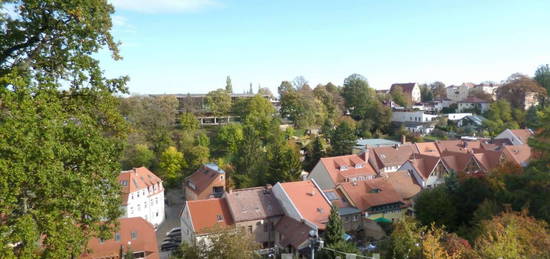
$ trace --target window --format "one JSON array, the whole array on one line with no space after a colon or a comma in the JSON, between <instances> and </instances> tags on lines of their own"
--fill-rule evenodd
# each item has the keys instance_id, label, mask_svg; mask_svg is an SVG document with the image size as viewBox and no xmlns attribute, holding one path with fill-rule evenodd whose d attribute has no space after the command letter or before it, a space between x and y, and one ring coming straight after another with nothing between
<instances>
[{"instance_id":1,"label":"window","mask_svg":"<svg viewBox=\"0 0 550 259\"><path fill-rule=\"evenodd\" d=\"M116 232L118 233L115 233L115 241L120 241L120 237L121 239L120 234L121 233Z\"/></svg>"},{"instance_id":2,"label":"window","mask_svg":"<svg viewBox=\"0 0 550 259\"><path fill-rule=\"evenodd\" d=\"M354 221L358 221L358 216L356 215L353 216L353 221L356 222Z\"/></svg>"},{"instance_id":3,"label":"window","mask_svg":"<svg viewBox=\"0 0 550 259\"><path fill-rule=\"evenodd\" d=\"M133 207L130 207L130 214L133 214L134 212Z\"/></svg>"},{"instance_id":4,"label":"window","mask_svg":"<svg viewBox=\"0 0 550 259\"><path fill-rule=\"evenodd\" d=\"M218 223L219 222L223 221L223 216L218 214L219 215L216 215Z\"/></svg>"},{"instance_id":5,"label":"window","mask_svg":"<svg viewBox=\"0 0 550 259\"><path fill-rule=\"evenodd\" d=\"M137 232L133 232L135 231L131 232L131 239L134 240L137 238Z\"/></svg>"},{"instance_id":6,"label":"window","mask_svg":"<svg viewBox=\"0 0 550 259\"><path fill-rule=\"evenodd\" d=\"M135 252L134 254L133 252L133 257L136 258L145 258L145 252Z\"/></svg>"},{"instance_id":7,"label":"window","mask_svg":"<svg viewBox=\"0 0 550 259\"><path fill-rule=\"evenodd\" d=\"M252 234L253 228L252 226L248 226L248 231L251 235Z\"/></svg>"},{"instance_id":8,"label":"window","mask_svg":"<svg viewBox=\"0 0 550 259\"><path fill-rule=\"evenodd\" d=\"M144 208L147 208L147 202L144 202Z\"/></svg>"},{"instance_id":9,"label":"window","mask_svg":"<svg viewBox=\"0 0 550 259\"><path fill-rule=\"evenodd\" d=\"M101 237L99 240L100 245L101 244L105 243L104 242L104 241Z\"/></svg>"},{"instance_id":10,"label":"window","mask_svg":"<svg viewBox=\"0 0 550 259\"><path fill-rule=\"evenodd\" d=\"M139 203L137 206L137 211L140 211L141 208Z\"/></svg>"},{"instance_id":11,"label":"window","mask_svg":"<svg viewBox=\"0 0 550 259\"><path fill-rule=\"evenodd\" d=\"M220 180L223 180L224 178L223 174L221 177L220 175Z\"/></svg>"}]
</instances>

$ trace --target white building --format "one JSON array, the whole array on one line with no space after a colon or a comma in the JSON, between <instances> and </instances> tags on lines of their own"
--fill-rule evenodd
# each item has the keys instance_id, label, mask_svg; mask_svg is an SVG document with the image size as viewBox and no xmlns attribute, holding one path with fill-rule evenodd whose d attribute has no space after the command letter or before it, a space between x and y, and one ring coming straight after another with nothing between
<instances>
[{"instance_id":1,"label":"white building","mask_svg":"<svg viewBox=\"0 0 550 259\"><path fill-rule=\"evenodd\" d=\"M469 94L470 89L473 87L473 84L467 83L463 83L462 85L456 86L453 85L446 88L447 96L447 98L451 100L456 102L461 101L467 98Z\"/></svg>"},{"instance_id":2,"label":"white building","mask_svg":"<svg viewBox=\"0 0 550 259\"><path fill-rule=\"evenodd\" d=\"M489 110L490 102L476 97L470 97L458 102L458 104L457 111L460 112L469 111L473 109L477 109L480 113L484 113L485 111Z\"/></svg>"},{"instance_id":3,"label":"white building","mask_svg":"<svg viewBox=\"0 0 550 259\"><path fill-rule=\"evenodd\" d=\"M491 95L494 101L496 98L496 90L501 86L496 84L490 83L480 83L482 84L475 85L473 89L475 89L485 93Z\"/></svg>"},{"instance_id":4,"label":"white building","mask_svg":"<svg viewBox=\"0 0 550 259\"><path fill-rule=\"evenodd\" d=\"M437 119L438 115L428 114L422 111L395 111L393 112L392 113L392 122L429 122L433 121Z\"/></svg>"},{"instance_id":5,"label":"white building","mask_svg":"<svg viewBox=\"0 0 550 259\"><path fill-rule=\"evenodd\" d=\"M141 217L151 223L156 229L163 221L165 216L164 205L164 189L162 184L162 180L145 167L141 167L130 170L121 172L118 177L118 181L122 187L122 195L123 203L122 208L124 212L123 217Z\"/></svg>"},{"instance_id":6,"label":"white building","mask_svg":"<svg viewBox=\"0 0 550 259\"><path fill-rule=\"evenodd\" d=\"M468 116L472 116L472 113L450 113L445 115L449 118L447 119L453 121L461 120L466 117Z\"/></svg>"},{"instance_id":7,"label":"white building","mask_svg":"<svg viewBox=\"0 0 550 259\"><path fill-rule=\"evenodd\" d=\"M534 132L532 130L528 129L507 129L495 137L495 139L508 139L512 145L519 145L528 144L528 139L533 136L534 136Z\"/></svg>"}]
</instances>

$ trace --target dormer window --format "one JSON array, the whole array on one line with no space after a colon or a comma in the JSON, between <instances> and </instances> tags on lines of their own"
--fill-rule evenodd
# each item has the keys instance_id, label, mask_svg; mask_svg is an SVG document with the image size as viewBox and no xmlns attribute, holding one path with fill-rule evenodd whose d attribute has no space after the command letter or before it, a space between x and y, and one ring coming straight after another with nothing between
<instances>
[{"instance_id":1,"label":"dormer window","mask_svg":"<svg viewBox=\"0 0 550 259\"><path fill-rule=\"evenodd\" d=\"M359 163L355 165L355 168L363 168L363 164L361 163Z\"/></svg>"},{"instance_id":2,"label":"dormer window","mask_svg":"<svg viewBox=\"0 0 550 259\"><path fill-rule=\"evenodd\" d=\"M377 188L373 189L372 189L368 192L371 193L378 193L382 191L381 189Z\"/></svg>"},{"instance_id":3,"label":"dormer window","mask_svg":"<svg viewBox=\"0 0 550 259\"><path fill-rule=\"evenodd\" d=\"M344 171L348 169L347 166L341 166L340 169L340 171Z\"/></svg>"}]
</instances>

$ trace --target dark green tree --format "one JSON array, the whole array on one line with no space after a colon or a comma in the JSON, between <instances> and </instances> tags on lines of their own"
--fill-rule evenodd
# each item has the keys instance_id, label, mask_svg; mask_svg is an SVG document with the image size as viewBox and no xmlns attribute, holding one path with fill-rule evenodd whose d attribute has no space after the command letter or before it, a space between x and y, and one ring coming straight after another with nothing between
<instances>
[{"instance_id":1,"label":"dark green tree","mask_svg":"<svg viewBox=\"0 0 550 259\"><path fill-rule=\"evenodd\" d=\"M324 142L322 138L320 136L316 136L314 140L307 146L304 162L304 170L310 172L320 160L320 158L325 157L326 153L323 142Z\"/></svg>"},{"instance_id":2,"label":"dark green tree","mask_svg":"<svg viewBox=\"0 0 550 259\"><path fill-rule=\"evenodd\" d=\"M208 105L209 111L215 115L225 115L229 114L230 111L232 106L232 102L230 94L225 90L223 89L217 89L217 90L209 92L206 97L206 104Z\"/></svg>"},{"instance_id":3,"label":"dark green tree","mask_svg":"<svg viewBox=\"0 0 550 259\"><path fill-rule=\"evenodd\" d=\"M550 67L549 63L544 65L540 65L535 72L535 76L534 78L541 86L547 90L547 94L550 95Z\"/></svg>"},{"instance_id":4,"label":"dark green tree","mask_svg":"<svg viewBox=\"0 0 550 259\"><path fill-rule=\"evenodd\" d=\"M416 215L414 216L424 225L429 225L434 222L438 226L445 226L450 229L456 229L457 225L457 219L456 217L457 213L454 202L453 195L452 197L444 186L439 186L432 189L426 189L419 194L414 205Z\"/></svg>"},{"instance_id":5,"label":"dark green tree","mask_svg":"<svg viewBox=\"0 0 550 259\"><path fill-rule=\"evenodd\" d=\"M324 239L326 245L331 245L344 241L343 237L344 233L343 224L340 216L338 212L338 208L334 206L332 206L325 232L324 233L323 239Z\"/></svg>"},{"instance_id":6,"label":"dark green tree","mask_svg":"<svg viewBox=\"0 0 550 259\"><path fill-rule=\"evenodd\" d=\"M126 92L125 84L128 78L107 79L94 55L99 49L110 49L115 59L119 58L117 46L110 32L112 24L110 15L115 11L106 0L74 1L70 2L58 0L0 1L0 9L10 8L16 15L0 14L0 216L0 258L67 258L79 256L89 238L97 236L107 239L111 232L113 224L120 215L120 187L117 180L120 169L119 161L127 128L123 118L118 111L118 100L113 94Z\"/></svg>"},{"instance_id":7,"label":"dark green tree","mask_svg":"<svg viewBox=\"0 0 550 259\"><path fill-rule=\"evenodd\" d=\"M351 115L354 119L359 120L366 116L370 106L376 99L376 94L374 89L370 88L366 79L362 76L358 74L353 74L344 79L344 86L342 90L342 95L345 101L346 108L350 111Z\"/></svg>"},{"instance_id":8,"label":"dark green tree","mask_svg":"<svg viewBox=\"0 0 550 259\"><path fill-rule=\"evenodd\" d=\"M269 164L267 172L267 183L274 184L278 182L287 182L296 181L300 179L301 167L300 156L297 150L293 147L286 143L282 142L279 142L268 147L267 158L268 165Z\"/></svg>"},{"instance_id":9,"label":"dark green tree","mask_svg":"<svg viewBox=\"0 0 550 259\"><path fill-rule=\"evenodd\" d=\"M225 89L227 92L231 94L232 93L233 93L232 81L231 80L230 76L227 76L226 80L226 84Z\"/></svg>"},{"instance_id":10,"label":"dark green tree","mask_svg":"<svg viewBox=\"0 0 550 259\"><path fill-rule=\"evenodd\" d=\"M346 155L351 153L356 141L355 130L353 126L347 121L343 121L331 132L330 136L331 152L330 152L332 156Z\"/></svg>"}]
</instances>

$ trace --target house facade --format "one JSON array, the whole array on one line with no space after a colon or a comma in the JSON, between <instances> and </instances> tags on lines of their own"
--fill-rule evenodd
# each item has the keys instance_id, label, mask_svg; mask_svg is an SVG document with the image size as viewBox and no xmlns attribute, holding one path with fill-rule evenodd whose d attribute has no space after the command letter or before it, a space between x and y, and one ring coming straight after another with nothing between
<instances>
[{"instance_id":1,"label":"house facade","mask_svg":"<svg viewBox=\"0 0 550 259\"><path fill-rule=\"evenodd\" d=\"M156 228L162 223L165 217L164 202L164 190L162 180L145 167L140 167L130 170L121 172L118 177L118 181L122 187L122 191L121 195L123 200L122 209L124 213L123 217L127 218L140 217L148 221Z\"/></svg>"},{"instance_id":2,"label":"house facade","mask_svg":"<svg viewBox=\"0 0 550 259\"><path fill-rule=\"evenodd\" d=\"M132 253L133 257L131 258L142 259L159 259L160 257L157 245L157 240L155 230L152 224L140 217L134 217L130 218L124 218L118 219L119 225L118 231L114 233L113 238L108 240L103 240L99 238L93 238L88 241L85 252L79 257L83 259L95 259L116 258L120 258L121 254L125 257L128 253Z\"/></svg>"},{"instance_id":3,"label":"house facade","mask_svg":"<svg viewBox=\"0 0 550 259\"><path fill-rule=\"evenodd\" d=\"M204 240L208 240L208 235L211 234L212 229L221 228L233 227L234 223L228 206L225 198L214 198L210 199L196 200L186 202L180 216L180 221L182 242L189 244L195 244Z\"/></svg>"},{"instance_id":4,"label":"house facade","mask_svg":"<svg viewBox=\"0 0 550 259\"><path fill-rule=\"evenodd\" d=\"M194 200L214 198L218 198L222 197L225 191L225 172L215 164L210 163L204 165L188 177L184 179L183 186L186 200Z\"/></svg>"},{"instance_id":5,"label":"house facade","mask_svg":"<svg viewBox=\"0 0 550 259\"><path fill-rule=\"evenodd\" d=\"M391 121L394 122L420 122L418 123L435 121L438 117L438 115L430 114L426 113L422 111L395 111L393 112L392 113L392 117Z\"/></svg>"},{"instance_id":6,"label":"house facade","mask_svg":"<svg viewBox=\"0 0 550 259\"><path fill-rule=\"evenodd\" d=\"M403 92L413 103L417 103L421 101L421 95L420 88L417 83L394 83L396 84L392 84L390 88L390 92L391 92L398 88L401 88Z\"/></svg>"},{"instance_id":7,"label":"house facade","mask_svg":"<svg viewBox=\"0 0 550 259\"><path fill-rule=\"evenodd\" d=\"M352 181L358 181L371 179L376 176L376 172L365 158L365 154L359 155L356 154L352 155L348 155L332 157L321 158L317 164L312 170L306 179L314 179L319 185L322 190L330 189L334 189L338 183Z\"/></svg>"},{"instance_id":8,"label":"house facade","mask_svg":"<svg viewBox=\"0 0 550 259\"><path fill-rule=\"evenodd\" d=\"M479 98L473 97L469 97L459 102L458 101L458 105L457 112L463 112L470 111L474 110L479 114L483 113L489 110L490 102Z\"/></svg>"},{"instance_id":9,"label":"house facade","mask_svg":"<svg viewBox=\"0 0 550 259\"><path fill-rule=\"evenodd\" d=\"M415 179L419 185L423 188L432 188L440 184L444 183L444 178L449 175L449 171L444 164L440 157L427 155L417 155L410 159L401 166L399 170L409 172Z\"/></svg>"},{"instance_id":10,"label":"house facade","mask_svg":"<svg viewBox=\"0 0 550 259\"><path fill-rule=\"evenodd\" d=\"M461 101L467 99L470 91L470 90L473 86L473 84L468 83L464 83L462 84L457 86L453 85L447 87L446 90L447 94L447 98L455 102Z\"/></svg>"}]
</instances>

